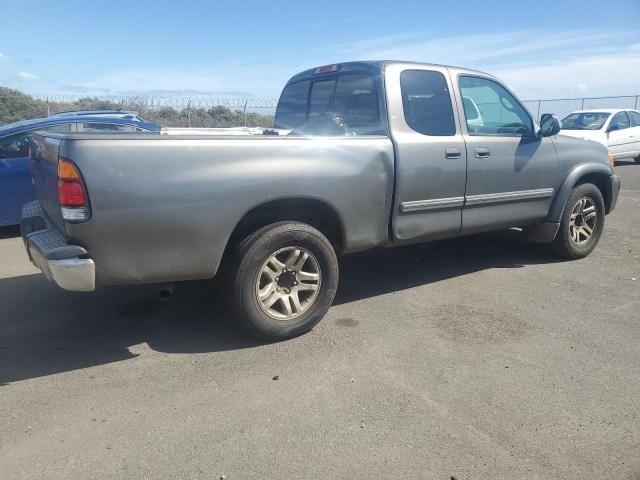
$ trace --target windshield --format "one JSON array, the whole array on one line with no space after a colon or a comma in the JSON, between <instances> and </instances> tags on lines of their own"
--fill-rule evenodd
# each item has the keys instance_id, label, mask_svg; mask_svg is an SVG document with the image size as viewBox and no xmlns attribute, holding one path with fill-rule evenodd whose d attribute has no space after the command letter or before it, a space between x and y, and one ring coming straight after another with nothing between
<instances>
[{"instance_id":1,"label":"windshield","mask_svg":"<svg viewBox=\"0 0 640 480\"><path fill-rule=\"evenodd\" d=\"M569 115L562 120L562 129L567 130L600 130L610 115L608 112L583 112L581 113L573 113Z\"/></svg>"},{"instance_id":2,"label":"windshield","mask_svg":"<svg viewBox=\"0 0 640 480\"><path fill-rule=\"evenodd\" d=\"M294 134L317 135L355 135L382 134L379 98L373 76L366 74L342 74L342 75L320 78L311 81L307 80L290 84L285 87L279 101L274 123L275 128L292 129Z\"/></svg>"}]
</instances>

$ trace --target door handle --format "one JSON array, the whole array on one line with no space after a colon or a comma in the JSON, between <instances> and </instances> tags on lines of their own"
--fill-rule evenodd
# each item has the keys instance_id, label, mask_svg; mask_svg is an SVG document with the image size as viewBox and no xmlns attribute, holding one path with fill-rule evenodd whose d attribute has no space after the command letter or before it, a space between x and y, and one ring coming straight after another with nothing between
<instances>
[{"instance_id":1,"label":"door handle","mask_svg":"<svg viewBox=\"0 0 640 480\"><path fill-rule=\"evenodd\" d=\"M460 151L456 148L446 148L445 151L445 157L448 159L457 159L461 157L461 155Z\"/></svg>"},{"instance_id":2,"label":"door handle","mask_svg":"<svg viewBox=\"0 0 640 480\"><path fill-rule=\"evenodd\" d=\"M482 147L477 147L479 148L475 148L475 157L478 158L486 158L490 157L490 152L488 148Z\"/></svg>"}]
</instances>

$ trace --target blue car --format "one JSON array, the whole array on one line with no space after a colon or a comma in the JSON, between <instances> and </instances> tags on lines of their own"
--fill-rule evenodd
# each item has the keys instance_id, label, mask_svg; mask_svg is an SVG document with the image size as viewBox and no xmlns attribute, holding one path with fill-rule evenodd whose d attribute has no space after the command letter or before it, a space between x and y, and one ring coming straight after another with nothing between
<instances>
[{"instance_id":1,"label":"blue car","mask_svg":"<svg viewBox=\"0 0 640 480\"><path fill-rule=\"evenodd\" d=\"M161 127L156 124L147 122L140 118L136 111L98 111L65 112L45 118L24 121L10 124L0 127L0 226L14 225L19 223L22 205L36 199L28 164L28 154L31 135L37 131L42 131L62 133L85 132L160 132Z\"/></svg>"},{"instance_id":2,"label":"blue car","mask_svg":"<svg viewBox=\"0 0 640 480\"><path fill-rule=\"evenodd\" d=\"M139 122L145 122L140 116L139 112L135 111L119 110L76 110L74 111L64 111L53 114L52 117L61 117L80 116L84 117L89 116L95 117L96 116L114 118L122 118L132 120Z\"/></svg>"}]
</instances>

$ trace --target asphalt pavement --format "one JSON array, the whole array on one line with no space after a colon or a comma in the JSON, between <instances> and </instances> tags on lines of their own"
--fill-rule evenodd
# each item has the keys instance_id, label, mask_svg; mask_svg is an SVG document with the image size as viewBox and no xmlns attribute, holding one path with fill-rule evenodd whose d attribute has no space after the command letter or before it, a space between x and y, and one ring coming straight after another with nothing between
<instances>
[{"instance_id":1,"label":"asphalt pavement","mask_svg":"<svg viewBox=\"0 0 640 480\"><path fill-rule=\"evenodd\" d=\"M247 338L224 311L217 282L177 284L172 301L160 301L153 287L113 287L88 294L64 292L48 283L28 262L15 228L0 229L0 479L332 479L387 478L463 480L485 478L640 479L640 166L629 163L615 167L623 185L618 207L606 220L605 232L596 251L587 259L564 263L548 255L543 247L524 242L518 232L511 230L411 247L363 253L341 259L341 281L335 304L314 331L297 339L264 345Z\"/></svg>"}]
</instances>

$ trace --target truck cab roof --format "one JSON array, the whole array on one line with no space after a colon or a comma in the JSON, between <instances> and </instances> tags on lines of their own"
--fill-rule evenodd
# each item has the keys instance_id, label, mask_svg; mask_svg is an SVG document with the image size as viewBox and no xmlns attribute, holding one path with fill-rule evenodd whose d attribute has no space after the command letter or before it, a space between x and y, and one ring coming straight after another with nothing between
<instances>
[{"instance_id":1,"label":"truck cab roof","mask_svg":"<svg viewBox=\"0 0 640 480\"><path fill-rule=\"evenodd\" d=\"M369 60L367 61L352 61L315 67L296 74L287 83L287 84L324 76L328 76L339 73L353 73L357 72L368 73L381 73L387 65L412 65L424 67L429 66L443 68L450 68L475 74L480 74L491 78L492 76L484 72L454 66L431 63L415 62L395 60Z\"/></svg>"}]
</instances>

